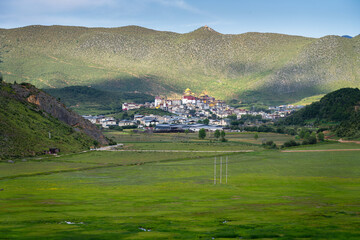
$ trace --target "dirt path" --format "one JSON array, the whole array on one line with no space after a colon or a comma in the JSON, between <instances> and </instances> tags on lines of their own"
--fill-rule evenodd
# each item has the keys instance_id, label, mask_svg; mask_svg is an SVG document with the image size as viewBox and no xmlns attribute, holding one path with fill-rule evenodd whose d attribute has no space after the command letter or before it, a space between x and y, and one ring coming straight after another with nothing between
<instances>
[{"instance_id":1,"label":"dirt path","mask_svg":"<svg viewBox=\"0 0 360 240\"><path fill-rule=\"evenodd\" d=\"M114 145L111 145L99 148L94 149L94 150L101 151L105 151L116 150L117 147L121 147L124 145L122 144L118 144Z\"/></svg>"},{"instance_id":2,"label":"dirt path","mask_svg":"<svg viewBox=\"0 0 360 240\"><path fill-rule=\"evenodd\" d=\"M345 143L353 143L360 144L360 141L356 141L346 140L339 139L338 142Z\"/></svg>"},{"instance_id":3,"label":"dirt path","mask_svg":"<svg viewBox=\"0 0 360 240\"><path fill-rule=\"evenodd\" d=\"M322 150L283 150L280 152L336 152L353 151L360 151L360 149L324 149Z\"/></svg>"},{"instance_id":4,"label":"dirt path","mask_svg":"<svg viewBox=\"0 0 360 240\"><path fill-rule=\"evenodd\" d=\"M172 152L177 153L175 152L193 153L235 153L248 152L252 152L255 150L244 150L226 151L205 151L187 150L109 150L107 151L112 151L129 152Z\"/></svg>"}]
</instances>

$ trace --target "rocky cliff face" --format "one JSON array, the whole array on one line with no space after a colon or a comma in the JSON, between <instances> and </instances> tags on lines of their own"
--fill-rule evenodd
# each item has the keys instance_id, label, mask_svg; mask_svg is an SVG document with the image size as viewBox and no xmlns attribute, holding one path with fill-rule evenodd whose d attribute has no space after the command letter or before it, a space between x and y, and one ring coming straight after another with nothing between
<instances>
[{"instance_id":1,"label":"rocky cliff face","mask_svg":"<svg viewBox=\"0 0 360 240\"><path fill-rule=\"evenodd\" d=\"M80 131L86 134L97 141L102 145L107 145L108 143L106 138L96 126L76 113L72 111L67 109L64 104L63 104L53 97L42 91L30 84L13 84L12 87L16 94L15 95L16 98L21 101L25 101L34 104L40 110L65 123L73 127L76 131Z\"/></svg>"}]
</instances>

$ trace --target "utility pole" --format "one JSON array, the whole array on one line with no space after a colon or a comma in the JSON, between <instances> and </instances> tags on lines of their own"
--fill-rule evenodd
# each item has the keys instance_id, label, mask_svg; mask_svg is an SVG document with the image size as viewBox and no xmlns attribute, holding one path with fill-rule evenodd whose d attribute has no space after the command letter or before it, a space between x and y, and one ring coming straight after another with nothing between
<instances>
[{"instance_id":1,"label":"utility pole","mask_svg":"<svg viewBox=\"0 0 360 240\"><path fill-rule=\"evenodd\" d=\"M228 175L228 156L226 156L226 183L227 185Z\"/></svg>"},{"instance_id":2,"label":"utility pole","mask_svg":"<svg viewBox=\"0 0 360 240\"><path fill-rule=\"evenodd\" d=\"M214 163L214 186L216 183L216 158L215 156Z\"/></svg>"},{"instance_id":3,"label":"utility pole","mask_svg":"<svg viewBox=\"0 0 360 240\"><path fill-rule=\"evenodd\" d=\"M49 139L51 139L51 132L48 132L49 136Z\"/></svg>"},{"instance_id":4,"label":"utility pole","mask_svg":"<svg viewBox=\"0 0 360 240\"><path fill-rule=\"evenodd\" d=\"M222 157L220 157L220 185L222 182Z\"/></svg>"}]
</instances>

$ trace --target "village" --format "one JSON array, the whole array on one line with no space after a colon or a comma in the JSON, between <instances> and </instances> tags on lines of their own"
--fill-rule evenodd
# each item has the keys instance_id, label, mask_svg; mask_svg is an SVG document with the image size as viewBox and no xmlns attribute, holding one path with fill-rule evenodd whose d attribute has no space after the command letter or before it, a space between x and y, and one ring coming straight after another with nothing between
<instances>
[{"instance_id":1,"label":"village","mask_svg":"<svg viewBox=\"0 0 360 240\"><path fill-rule=\"evenodd\" d=\"M154 102L148 102L143 104L131 103L122 103L122 109L124 112L141 108L160 109L170 114L168 115L156 115L152 114L148 115L134 114L133 119L118 119L108 116L94 116L88 115L82 116L95 124L101 125L102 128L114 128L111 126L118 126L124 128L134 128L147 129L159 131L183 131L187 130L196 132L203 128L208 131L212 131L228 129L232 121L236 120L247 119L249 115L257 119L251 123L256 124L261 121L273 122L280 118L283 118L304 106L284 105L271 107L266 111L254 111L232 107L226 104L225 101L216 99L204 92L197 96L188 87L184 92L181 98L171 98L156 96Z\"/></svg>"}]
</instances>

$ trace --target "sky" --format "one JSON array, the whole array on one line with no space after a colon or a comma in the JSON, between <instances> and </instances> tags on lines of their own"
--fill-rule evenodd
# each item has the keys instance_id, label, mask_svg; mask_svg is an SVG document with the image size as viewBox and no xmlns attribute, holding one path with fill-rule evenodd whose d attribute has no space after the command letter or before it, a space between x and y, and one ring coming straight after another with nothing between
<instances>
[{"instance_id":1,"label":"sky","mask_svg":"<svg viewBox=\"0 0 360 240\"><path fill-rule=\"evenodd\" d=\"M328 35L346 35L355 36L360 34L360 0L0 0L0 28L14 28L32 25L61 25L95 27L118 27L130 25L136 25L157 30L184 33L190 32L202 26L206 25L223 34L239 34L247 32L269 32L312 37L320 37Z\"/></svg>"}]
</instances>

